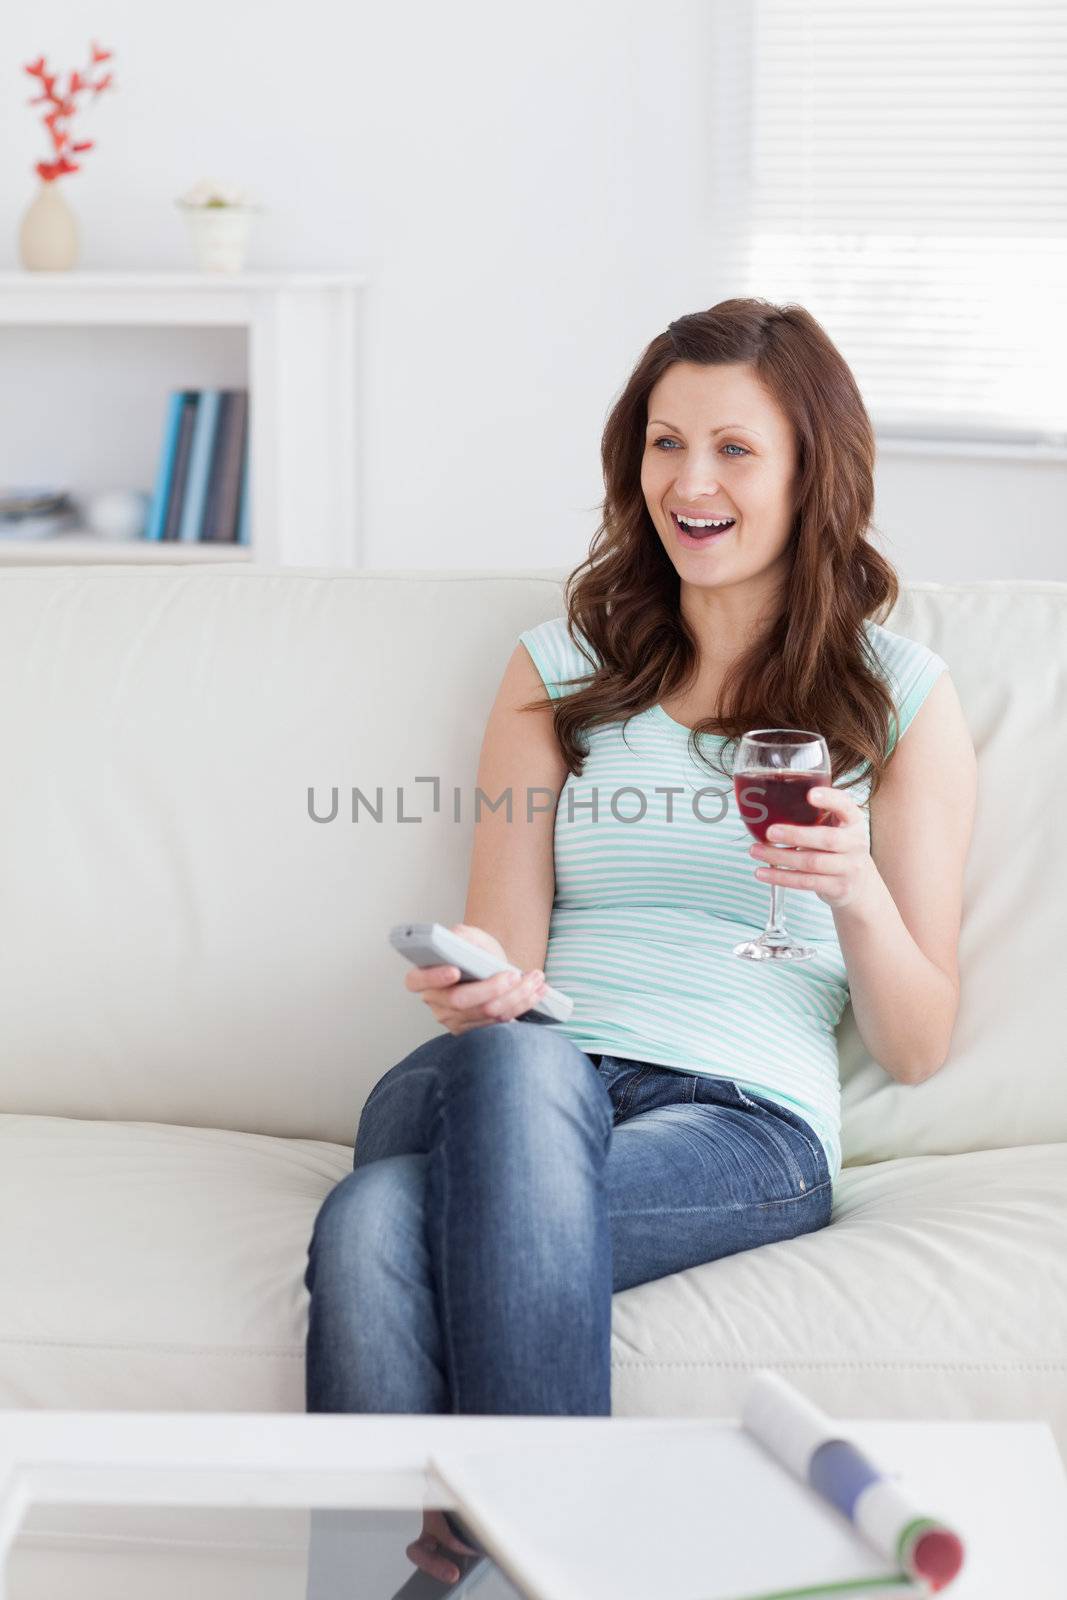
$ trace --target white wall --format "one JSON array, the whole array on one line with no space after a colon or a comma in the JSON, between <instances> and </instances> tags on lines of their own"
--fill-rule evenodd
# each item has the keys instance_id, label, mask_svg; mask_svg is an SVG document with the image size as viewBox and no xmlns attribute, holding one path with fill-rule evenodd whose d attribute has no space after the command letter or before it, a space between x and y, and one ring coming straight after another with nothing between
<instances>
[{"instance_id":1,"label":"white wall","mask_svg":"<svg viewBox=\"0 0 1067 1600\"><path fill-rule=\"evenodd\" d=\"M189 266L190 256L174 197L201 175L230 176L254 188L266 206L250 267L364 267L373 277L367 317L364 561L377 567L561 566L581 559L597 521L600 428L643 345L671 319L737 291L716 275L716 156L709 66L716 48L711 9L699 0L538 0L536 7L481 0L397 4L192 0L168 9L121 0L53 0L45 7L7 0L0 126L0 268L15 267L17 224L37 185L31 164L45 153L30 79L17 69L43 51L51 67L81 64L90 29L116 52L117 93L100 98L81 131L100 141L65 191L82 221L84 268ZM151 487L166 389L240 380L241 354L230 335L129 337L113 343L96 334L0 334L0 482L67 481L78 492L125 482ZM1067 463L887 456L879 463L877 520L905 578L1031 577L1067 579Z\"/></svg>"}]
</instances>

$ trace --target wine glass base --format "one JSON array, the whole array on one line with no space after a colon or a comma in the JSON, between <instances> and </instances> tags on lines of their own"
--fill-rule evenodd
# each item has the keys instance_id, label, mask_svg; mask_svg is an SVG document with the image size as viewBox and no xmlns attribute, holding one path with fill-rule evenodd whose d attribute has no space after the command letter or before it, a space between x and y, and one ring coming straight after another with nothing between
<instances>
[{"instance_id":1,"label":"wine glass base","mask_svg":"<svg viewBox=\"0 0 1067 1600\"><path fill-rule=\"evenodd\" d=\"M757 939L739 944L733 948L733 954L738 957L754 960L766 960L771 959L797 961L813 958L818 952L813 948L794 944L773 944Z\"/></svg>"}]
</instances>

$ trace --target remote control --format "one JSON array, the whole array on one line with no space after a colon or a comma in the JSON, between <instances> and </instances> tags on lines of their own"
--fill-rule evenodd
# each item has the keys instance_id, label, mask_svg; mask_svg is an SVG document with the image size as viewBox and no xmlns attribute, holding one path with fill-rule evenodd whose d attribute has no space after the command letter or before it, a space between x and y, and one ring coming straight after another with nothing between
<instances>
[{"instance_id":1,"label":"remote control","mask_svg":"<svg viewBox=\"0 0 1067 1600\"><path fill-rule=\"evenodd\" d=\"M491 977L500 972L521 970L512 964L504 962L437 923L403 923L392 927L389 936L390 942L399 953L420 968L442 965L456 966L461 973L460 981L473 981ZM573 1009L573 1000L547 985L543 993L529 1010L522 1014L524 1020L547 1024L567 1021Z\"/></svg>"}]
</instances>

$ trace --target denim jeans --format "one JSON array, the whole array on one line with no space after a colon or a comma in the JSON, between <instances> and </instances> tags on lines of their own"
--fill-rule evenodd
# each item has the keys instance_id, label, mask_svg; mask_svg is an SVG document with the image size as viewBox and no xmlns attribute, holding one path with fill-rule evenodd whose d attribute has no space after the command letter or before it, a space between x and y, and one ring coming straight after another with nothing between
<instances>
[{"instance_id":1,"label":"denim jeans","mask_svg":"<svg viewBox=\"0 0 1067 1600\"><path fill-rule=\"evenodd\" d=\"M304 1281L311 1295L306 1353L306 1407L311 1412L609 1415L611 1294L702 1263L823 1228L831 1219L833 1195L823 1144L805 1120L731 1081L584 1051L551 1028L519 1019L432 1038L387 1072L373 1088L359 1121L352 1172L328 1194L315 1220Z\"/></svg>"}]
</instances>

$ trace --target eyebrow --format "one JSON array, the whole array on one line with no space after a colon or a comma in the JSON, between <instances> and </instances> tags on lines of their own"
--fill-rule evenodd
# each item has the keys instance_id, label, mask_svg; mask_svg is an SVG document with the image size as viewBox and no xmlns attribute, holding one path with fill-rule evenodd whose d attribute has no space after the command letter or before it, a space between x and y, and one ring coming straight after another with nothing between
<instances>
[{"instance_id":1,"label":"eyebrow","mask_svg":"<svg viewBox=\"0 0 1067 1600\"><path fill-rule=\"evenodd\" d=\"M729 423L709 431L714 435L726 431L746 431L756 437L763 437L757 431L743 424ZM670 428L675 431L682 431L677 426L663 419L651 419L647 426L661 425Z\"/></svg>"}]
</instances>

